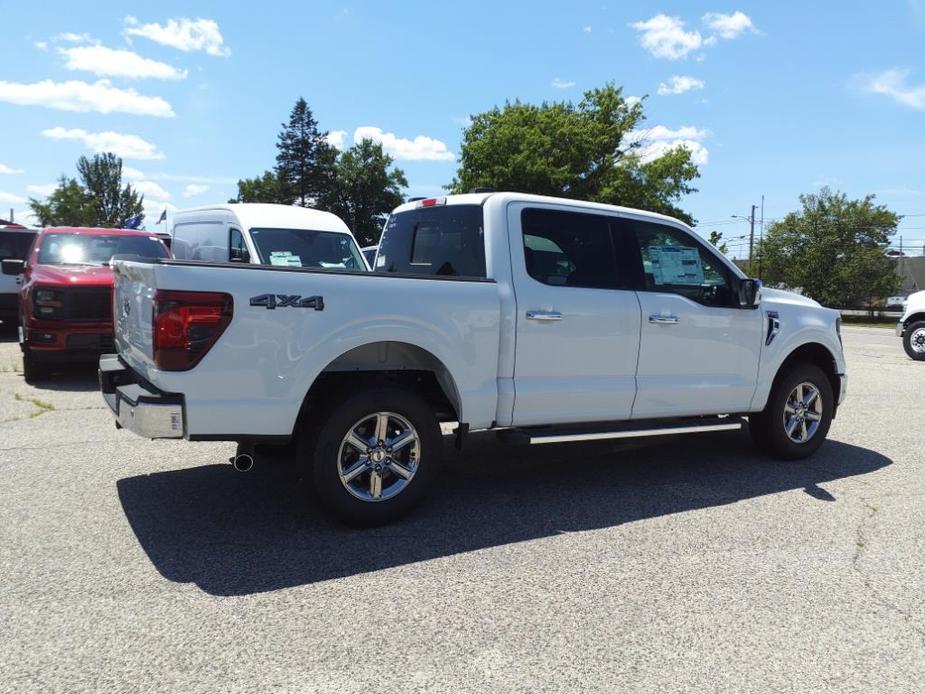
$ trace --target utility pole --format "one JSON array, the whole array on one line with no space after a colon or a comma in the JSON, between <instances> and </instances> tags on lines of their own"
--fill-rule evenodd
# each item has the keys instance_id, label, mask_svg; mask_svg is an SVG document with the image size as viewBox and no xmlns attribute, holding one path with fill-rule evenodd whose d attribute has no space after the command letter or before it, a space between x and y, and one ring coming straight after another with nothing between
<instances>
[{"instance_id":1,"label":"utility pole","mask_svg":"<svg viewBox=\"0 0 925 694\"><path fill-rule=\"evenodd\" d=\"M759 229L759 247L758 270L756 277L760 280L761 276L762 267L763 247L764 213L764 194L761 197L761 217Z\"/></svg>"},{"instance_id":2,"label":"utility pole","mask_svg":"<svg viewBox=\"0 0 925 694\"><path fill-rule=\"evenodd\" d=\"M752 273L753 252L754 246L754 233L755 219L756 205L752 204L751 209L751 213L749 218L750 224L749 257L748 267L750 276Z\"/></svg>"}]
</instances>

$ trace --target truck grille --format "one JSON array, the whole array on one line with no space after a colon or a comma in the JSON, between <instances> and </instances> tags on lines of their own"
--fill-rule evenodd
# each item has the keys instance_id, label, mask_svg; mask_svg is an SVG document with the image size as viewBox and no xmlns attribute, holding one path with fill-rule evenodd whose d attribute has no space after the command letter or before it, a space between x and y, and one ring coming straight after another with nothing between
<instances>
[{"instance_id":1,"label":"truck grille","mask_svg":"<svg viewBox=\"0 0 925 694\"><path fill-rule=\"evenodd\" d=\"M110 321L112 317L112 300L111 289L107 287L95 287L91 288L70 288L64 291L64 313L63 318L67 320L84 321Z\"/></svg>"}]
</instances>

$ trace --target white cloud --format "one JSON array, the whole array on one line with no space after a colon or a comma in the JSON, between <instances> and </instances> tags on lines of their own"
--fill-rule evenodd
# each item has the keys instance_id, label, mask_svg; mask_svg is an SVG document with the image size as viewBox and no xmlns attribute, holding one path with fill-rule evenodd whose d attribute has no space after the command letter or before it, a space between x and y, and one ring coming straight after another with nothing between
<instances>
[{"instance_id":1,"label":"white cloud","mask_svg":"<svg viewBox=\"0 0 925 694\"><path fill-rule=\"evenodd\" d=\"M648 20L635 22L629 25L640 33L640 44L655 57L673 60L684 58L691 52L700 48L703 43L703 38L697 30L689 32L684 30L684 23L680 18L662 14L658 14Z\"/></svg>"},{"instance_id":2,"label":"white cloud","mask_svg":"<svg viewBox=\"0 0 925 694\"><path fill-rule=\"evenodd\" d=\"M551 82L551 86L557 89L568 89L574 87L576 83L573 81L562 81L559 77L555 77Z\"/></svg>"},{"instance_id":3,"label":"white cloud","mask_svg":"<svg viewBox=\"0 0 925 694\"><path fill-rule=\"evenodd\" d=\"M907 80L910 70L894 69L889 69L877 75L871 76L860 76L862 81L864 90L871 93L885 95L905 106L918 110L925 110L925 84L915 86L908 84Z\"/></svg>"},{"instance_id":4,"label":"white cloud","mask_svg":"<svg viewBox=\"0 0 925 694\"><path fill-rule=\"evenodd\" d=\"M33 44L35 48L39 50L46 51L48 47L48 43L45 41L35 41Z\"/></svg>"},{"instance_id":5,"label":"white cloud","mask_svg":"<svg viewBox=\"0 0 925 694\"><path fill-rule=\"evenodd\" d=\"M25 197L11 193L5 192L0 191L0 202L14 204L19 204L27 202Z\"/></svg>"},{"instance_id":6,"label":"white cloud","mask_svg":"<svg viewBox=\"0 0 925 694\"><path fill-rule=\"evenodd\" d=\"M157 43L175 48L185 52L202 51L214 56L228 56L232 52L226 47L218 25L214 20L199 18L192 20L187 18L175 19L168 19L165 26L157 23L141 24L134 16L125 17L125 36L141 36Z\"/></svg>"},{"instance_id":7,"label":"white cloud","mask_svg":"<svg viewBox=\"0 0 925 694\"><path fill-rule=\"evenodd\" d=\"M168 174L163 173L159 174L153 174L147 177L153 180L175 181L184 182L198 183L222 185L237 184L238 178L231 177L215 177L197 176Z\"/></svg>"},{"instance_id":8,"label":"white cloud","mask_svg":"<svg viewBox=\"0 0 925 694\"><path fill-rule=\"evenodd\" d=\"M37 185L33 184L27 185L26 189L29 193L46 197L48 196L57 189L58 185L57 183L49 183L51 184Z\"/></svg>"},{"instance_id":9,"label":"white cloud","mask_svg":"<svg viewBox=\"0 0 925 694\"><path fill-rule=\"evenodd\" d=\"M128 134L109 131L97 133L88 132L82 129L68 129L61 127L43 130L41 134L47 138L62 140L75 140L83 142L86 147L96 152L111 152L124 159L148 160L165 158L163 153L159 152L155 145L134 134Z\"/></svg>"},{"instance_id":10,"label":"white cloud","mask_svg":"<svg viewBox=\"0 0 925 694\"><path fill-rule=\"evenodd\" d=\"M156 199L165 201L169 199L170 195L165 189L155 182L143 180L141 181L129 181L136 191L143 194L148 198Z\"/></svg>"},{"instance_id":11,"label":"white cloud","mask_svg":"<svg viewBox=\"0 0 925 694\"><path fill-rule=\"evenodd\" d=\"M624 98L627 105L630 106L641 103L643 99L639 96L631 95Z\"/></svg>"},{"instance_id":12,"label":"white cloud","mask_svg":"<svg viewBox=\"0 0 925 694\"><path fill-rule=\"evenodd\" d=\"M449 161L455 160L455 155L449 151L445 143L439 140L422 135L418 135L412 140L399 137L393 133L383 132L380 128L372 126L361 126L354 131L354 142L358 142L364 139L369 139L382 144L384 152L399 160L416 160Z\"/></svg>"},{"instance_id":13,"label":"white cloud","mask_svg":"<svg viewBox=\"0 0 925 694\"><path fill-rule=\"evenodd\" d=\"M347 131L343 130L335 130L328 133L326 138L328 143L339 150L343 150Z\"/></svg>"},{"instance_id":14,"label":"white cloud","mask_svg":"<svg viewBox=\"0 0 925 694\"><path fill-rule=\"evenodd\" d=\"M690 151L692 162L698 165L708 164L709 154L708 150L701 141L711 136L709 131L691 126L684 126L675 130L670 129L662 125L658 125L648 129L632 131L625 139L626 145L635 145L633 152L644 163L657 159L670 150L680 147L684 147Z\"/></svg>"},{"instance_id":15,"label":"white cloud","mask_svg":"<svg viewBox=\"0 0 925 694\"><path fill-rule=\"evenodd\" d=\"M179 69L169 64L145 58L131 51L113 49L100 45L85 45L58 49L60 53L67 58L65 67L70 70L79 70L91 72L99 76L111 76L133 78L150 78L166 80L181 80L187 77L188 71Z\"/></svg>"},{"instance_id":16,"label":"white cloud","mask_svg":"<svg viewBox=\"0 0 925 694\"><path fill-rule=\"evenodd\" d=\"M670 77L668 81L660 83L657 90L659 95L672 95L681 94L688 91L702 89L705 85L704 81L688 76L679 76L675 75Z\"/></svg>"},{"instance_id":17,"label":"white cloud","mask_svg":"<svg viewBox=\"0 0 925 694\"><path fill-rule=\"evenodd\" d=\"M592 31L592 27L590 26L584 26L583 28L583 32L587 33L591 33Z\"/></svg>"},{"instance_id":18,"label":"white cloud","mask_svg":"<svg viewBox=\"0 0 925 694\"><path fill-rule=\"evenodd\" d=\"M145 173L141 171L132 167L123 165L122 169L122 173L125 178L133 180L143 180L146 178Z\"/></svg>"},{"instance_id":19,"label":"white cloud","mask_svg":"<svg viewBox=\"0 0 925 694\"><path fill-rule=\"evenodd\" d=\"M81 43L90 42L94 39L87 33L64 32L56 35L53 40L57 42Z\"/></svg>"},{"instance_id":20,"label":"white cloud","mask_svg":"<svg viewBox=\"0 0 925 694\"><path fill-rule=\"evenodd\" d=\"M24 173L24 170L20 169L15 169L8 166L0 162L0 174L7 174L7 175Z\"/></svg>"},{"instance_id":21,"label":"white cloud","mask_svg":"<svg viewBox=\"0 0 925 694\"><path fill-rule=\"evenodd\" d=\"M187 184L182 194L186 198L187 198L203 194L209 190L209 185L191 184Z\"/></svg>"},{"instance_id":22,"label":"white cloud","mask_svg":"<svg viewBox=\"0 0 925 694\"><path fill-rule=\"evenodd\" d=\"M110 113L116 112L163 117L171 117L175 115L169 103L162 98L142 95L132 89L123 89L112 87L108 80L100 80L92 84L81 81L54 82L49 79L29 84L0 81L0 101L20 105L34 105L68 111Z\"/></svg>"},{"instance_id":23,"label":"white cloud","mask_svg":"<svg viewBox=\"0 0 925 694\"><path fill-rule=\"evenodd\" d=\"M722 39L734 39L746 31L756 32L756 29L750 17L739 10L731 14L715 13L713 12L703 15L702 22L709 28L718 34Z\"/></svg>"}]
</instances>

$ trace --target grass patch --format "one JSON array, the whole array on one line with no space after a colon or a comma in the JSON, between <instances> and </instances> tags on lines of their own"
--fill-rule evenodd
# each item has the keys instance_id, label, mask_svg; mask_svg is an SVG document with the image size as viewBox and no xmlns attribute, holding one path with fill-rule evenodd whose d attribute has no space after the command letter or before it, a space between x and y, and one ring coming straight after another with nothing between
<instances>
[{"instance_id":1,"label":"grass patch","mask_svg":"<svg viewBox=\"0 0 925 694\"><path fill-rule=\"evenodd\" d=\"M36 398L27 398L18 393L13 395L15 400L21 402L27 402L33 405L37 410L28 416L34 418L51 411L55 411L56 409L52 403Z\"/></svg>"}]
</instances>

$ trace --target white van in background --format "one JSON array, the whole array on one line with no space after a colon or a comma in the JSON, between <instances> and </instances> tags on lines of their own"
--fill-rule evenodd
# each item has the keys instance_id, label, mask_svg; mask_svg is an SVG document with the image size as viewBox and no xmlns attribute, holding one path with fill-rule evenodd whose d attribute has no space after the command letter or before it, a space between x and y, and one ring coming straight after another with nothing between
<instances>
[{"instance_id":1,"label":"white van in background","mask_svg":"<svg viewBox=\"0 0 925 694\"><path fill-rule=\"evenodd\" d=\"M330 213L308 208L276 204L243 203L208 206L177 211L173 214L171 232L171 249L175 259L222 263L230 262L271 265L283 267L324 268L367 271L369 268L351 232L341 219Z\"/></svg>"}]
</instances>

